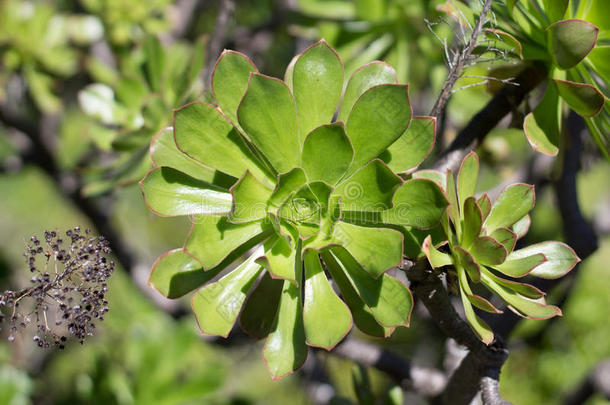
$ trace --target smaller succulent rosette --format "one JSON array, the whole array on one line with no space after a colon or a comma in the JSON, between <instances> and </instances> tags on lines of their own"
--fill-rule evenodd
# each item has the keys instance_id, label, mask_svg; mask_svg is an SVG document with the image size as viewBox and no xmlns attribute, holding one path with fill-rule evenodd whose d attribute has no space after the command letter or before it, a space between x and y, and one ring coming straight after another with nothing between
<instances>
[{"instance_id":1,"label":"smaller succulent rosette","mask_svg":"<svg viewBox=\"0 0 610 405\"><path fill-rule=\"evenodd\" d=\"M547 304L544 298L545 294L534 286L514 280L530 275L547 279L559 278L571 270L580 260L572 249L563 242L549 241L515 250L517 240L526 234L530 223L529 213L535 202L534 187L526 184L512 184L503 189L493 203L485 192L476 199L475 192L480 164L477 156L473 151L463 161L457 176L448 170L446 174L427 170L416 173L415 177L432 179L444 188L449 204L447 213L441 221L446 241L434 244L430 234L423 242L422 249L433 269L451 265L455 270L449 285L459 292L468 322L482 341L489 345L493 340L493 332L485 322L476 315L473 307L492 313L502 312L487 299L473 292L471 284L480 284L503 300L511 310L523 317L534 319L547 319L561 314L561 310L555 306Z\"/></svg>"},{"instance_id":2,"label":"smaller succulent rosette","mask_svg":"<svg viewBox=\"0 0 610 405\"><path fill-rule=\"evenodd\" d=\"M167 216L192 215L193 225L184 247L167 253L156 261L149 282L166 296L176 298L203 285L193 296L192 307L203 334L227 336L238 319L242 328L257 338L267 338L263 356L274 379L291 373L305 361L309 345L330 350L349 332L354 322L365 333L385 338L398 326L408 326L413 301L408 287L385 271L400 264L403 258L403 234L395 228L410 227L428 228L437 225L448 204L440 188L429 179L404 179L428 154L434 141L434 120L427 117L412 117L407 85L397 84L395 71L385 63L373 62L356 71L344 87L343 66L337 54L322 40L296 57L288 67L284 81L262 75L245 55L225 50L218 61L212 76L212 88L218 106L201 103L190 104L176 111L173 128L160 133L151 143L151 155L156 167L141 182L146 203L154 213Z\"/></svg>"}]
</instances>

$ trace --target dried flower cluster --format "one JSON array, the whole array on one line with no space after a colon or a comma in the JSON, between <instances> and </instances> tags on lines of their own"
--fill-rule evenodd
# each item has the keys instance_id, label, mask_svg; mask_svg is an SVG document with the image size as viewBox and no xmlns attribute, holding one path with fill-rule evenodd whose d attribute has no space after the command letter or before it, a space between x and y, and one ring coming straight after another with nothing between
<instances>
[{"instance_id":1,"label":"dried flower cluster","mask_svg":"<svg viewBox=\"0 0 610 405\"><path fill-rule=\"evenodd\" d=\"M89 229L82 233L79 226L65 232L65 238L56 231L45 231L43 242L33 235L27 245L24 257L32 275L31 282L32 286L19 291L6 291L0 295L0 306L6 314L0 313L0 323L7 317L10 331L9 341L13 341L17 331L35 323L38 333L32 338L39 347L47 348L53 345L62 350L69 335L83 343L87 336L93 335L96 321L102 321L108 309L108 303L105 297L107 292L107 281L113 272L115 265L108 257L111 251L106 240L102 237L91 236Z\"/></svg>"}]
</instances>

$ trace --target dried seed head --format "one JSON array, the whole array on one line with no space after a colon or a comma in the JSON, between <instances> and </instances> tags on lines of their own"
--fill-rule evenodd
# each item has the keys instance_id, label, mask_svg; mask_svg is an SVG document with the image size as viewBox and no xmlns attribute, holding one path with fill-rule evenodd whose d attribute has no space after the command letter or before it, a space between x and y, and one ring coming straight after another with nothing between
<instances>
[{"instance_id":1,"label":"dried seed head","mask_svg":"<svg viewBox=\"0 0 610 405\"><path fill-rule=\"evenodd\" d=\"M107 257L111 251L106 240L102 237L92 237L89 230L82 234L79 226L65 232L65 239L55 231L45 231L43 244L34 235L30 239L24 255L27 266L33 274L30 287L20 291L6 291L0 294L0 309L6 308L12 314L8 320L10 332L9 341L14 341L17 326L24 328L33 322L39 332L33 339L39 347L46 348L53 345L63 350L68 334L83 344L86 337L94 335L95 322L104 320L102 315L109 310L105 295L107 291L107 281L114 271L115 263ZM4 316L0 311L0 323L4 321Z\"/></svg>"}]
</instances>

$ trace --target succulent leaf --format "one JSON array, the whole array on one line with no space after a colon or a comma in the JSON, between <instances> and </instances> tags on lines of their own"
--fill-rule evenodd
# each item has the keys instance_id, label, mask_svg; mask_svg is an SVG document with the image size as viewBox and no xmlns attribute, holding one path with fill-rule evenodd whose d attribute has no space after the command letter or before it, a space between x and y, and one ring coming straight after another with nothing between
<instances>
[{"instance_id":1,"label":"succulent leaf","mask_svg":"<svg viewBox=\"0 0 610 405\"><path fill-rule=\"evenodd\" d=\"M322 268L317 251L310 250L305 253L304 261L305 269L304 302L303 318L307 343L311 346L321 347L330 350L345 337L352 327L352 316L348 307L334 292ZM328 319L334 319L330 323Z\"/></svg>"},{"instance_id":2,"label":"succulent leaf","mask_svg":"<svg viewBox=\"0 0 610 405\"><path fill-rule=\"evenodd\" d=\"M489 234L499 228L511 226L528 213L533 208L535 199L533 186L525 184L513 184L504 189L497 198L491 208L491 210L483 225Z\"/></svg>"},{"instance_id":3,"label":"succulent leaf","mask_svg":"<svg viewBox=\"0 0 610 405\"><path fill-rule=\"evenodd\" d=\"M273 379L276 380L282 377L290 374L304 363L307 357L308 348L307 348L302 316L302 311L301 296L299 288L289 281L284 281L284 284L274 325L264 347L263 354L265 361Z\"/></svg>"},{"instance_id":4,"label":"succulent leaf","mask_svg":"<svg viewBox=\"0 0 610 405\"><path fill-rule=\"evenodd\" d=\"M231 222L236 223L250 222L262 219L266 216L267 210L267 203L273 192L274 191L266 187L260 182L248 171L247 171L231 189L231 193L233 197L233 204L231 214L229 218Z\"/></svg>"},{"instance_id":5,"label":"succulent leaf","mask_svg":"<svg viewBox=\"0 0 610 405\"><path fill-rule=\"evenodd\" d=\"M239 318L239 323L243 330L252 336L258 339L265 338L270 333L275 317L276 310L279 303L283 285L283 281L271 278L268 272L265 272L257 286L253 288L252 292L245 301L242 312Z\"/></svg>"},{"instance_id":6,"label":"succulent leaf","mask_svg":"<svg viewBox=\"0 0 610 405\"><path fill-rule=\"evenodd\" d=\"M179 149L189 156L209 167L214 168L236 178L240 178L247 169L261 181L265 181L269 176L255 157L239 133L214 106L206 104L193 103L176 110L174 117L174 132L176 143Z\"/></svg>"},{"instance_id":7,"label":"succulent leaf","mask_svg":"<svg viewBox=\"0 0 610 405\"><path fill-rule=\"evenodd\" d=\"M405 182L399 186L394 195L392 208L380 212L379 222L389 224L413 227L423 229L431 228L439 223L439 219L445 211L447 206L447 201L441 189L434 182L423 179L413 179Z\"/></svg>"},{"instance_id":8,"label":"succulent leaf","mask_svg":"<svg viewBox=\"0 0 610 405\"><path fill-rule=\"evenodd\" d=\"M154 167L170 167L180 171L190 176L211 184L215 184L227 189L233 184L236 179L225 175L203 164L187 155L178 149L174 137L174 132L172 127L167 127L158 132L153 138L150 145L150 156L153 163Z\"/></svg>"},{"instance_id":9,"label":"succulent leaf","mask_svg":"<svg viewBox=\"0 0 610 405\"><path fill-rule=\"evenodd\" d=\"M335 237L342 242L343 247L348 251L365 271L373 277L377 278L386 271L392 267L396 266L402 261L402 252L403 238L402 234L394 229L363 227L343 222L337 222L335 226Z\"/></svg>"},{"instance_id":10,"label":"succulent leaf","mask_svg":"<svg viewBox=\"0 0 610 405\"><path fill-rule=\"evenodd\" d=\"M508 254L506 249L501 243L489 236L479 236L474 241L470 249L470 251L479 263L486 265L496 265L504 262Z\"/></svg>"},{"instance_id":11,"label":"succulent leaf","mask_svg":"<svg viewBox=\"0 0 610 405\"><path fill-rule=\"evenodd\" d=\"M194 178L174 169L166 167L151 170L140 183L145 201L150 210L156 214L162 216L207 215L224 215L230 213L232 204L232 198L230 194L210 184Z\"/></svg>"},{"instance_id":12,"label":"succulent leaf","mask_svg":"<svg viewBox=\"0 0 610 405\"><path fill-rule=\"evenodd\" d=\"M270 230L265 228L261 222L255 222L239 224L234 224L228 221L226 217L202 216L195 216L190 234L187 238L185 245L186 252L199 260L202 264L205 270L209 270L220 264L239 248L246 250L254 244L262 241L259 239L267 237L270 233Z\"/></svg>"},{"instance_id":13,"label":"succulent leaf","mask_svg":"<svg viewBox=\"0 0 610 405\"><path fill-rule=\"evenodd\" d=\"M192 291L202 285L216 276L223 269L219 269L212 271L204 271L203 266L195 259L184 252L183 249L173 249L160 256L153 264L148 284L154 288L166 297L172 299L178 298Z\"/></svg>"},{"instance_id":14,"label":"succulent leaf","mask_svg":"<svg viewBox=\"0 0 610 405\"><path fill-rule=\"evenodd\" d=\"M547 259L545 255L541 253L537 253L530 256L520 256L519 254L515 255L512 254L507 257L507 260L500 264L493 266L493 268L508 276L516 278L522 277L530 273L533 269L547 261Z\"/></svg>"},{"instance_id":15,"label":"succulent leaf","mask_svg":"<svg viewBox=\"0 0 610 405\"><path fill-rule=\"evenodd\" d=\"M457 259L457 266L464 268L464 269L472 281L479 282L481 277L480 274L480 266L470 252L460 246L456 246L453 250L454 254Z\"/></svg>"},{"instance_id":16,"label":"succulent leaf","mask_svg":"<svg viewBox=\"0 0 610 405\"><path fill-rule=\"evenodd\" d=\"M474 195L478 179L479 165L479 159L475 152L471 152L464 158L457 176L457 189L460 211L463 212L464 208L464 204L467 198Z\"/></svg>"},{"instance_id":17,"label":"succulent leaf","mask_svg":"<svg viewBox=\"0 0 610 405\"><path fill-rule=\"evenodd\" d=\"M418 166L428 155L431 151L434 144L436 133L436 118L432 117L413 117L406 131L393 143L388 148L380 157L394 172L399 173L409 172Z\"/></svg>"},{"instance_id":18,"label":"succulent leaf","mask_svg":"<svg viewBox=\"0 0 610 405\"><path fill-rule=\"evenodd\" d=\"M382 211L393 207L393 197L396 190L402 183L401 178L392 172L381 160L376 159L361 168L352 175L337 185L333 194L341 198L342 204L342 209L346 211Z\"/></svg>"},{"instance_id":19,"label":"succulent leaf","mask_svg":"<svg viewBox=\"0 0 610 405\"><path fill-rule=\"evenodd\" d=\"M379 278L372 277L345 249L337 247L331 249L332 253L340 264L345 274L349 279L352 285L364 302L370 307L373 314L378 323L386 327L408 326L413 303L412 296L408 288L400 281L386 274L382 274Z\"/></svg>"},{"instance_id":20,"label":"succulent leaf","mask_svg":"<svg viewBox=\"0 0 610 405\"><path fill-rule=\"evenodd\" d=\"M354 150L354 158L350 171L353 172L371 160L377 157L399 138L409 125L411 118L411 108L409 100L407 85L389 84L382 84L369 89L360 96L355 103L346 121L346 132L350 139Z\"/></svg>"},{"instance_id":21,"label":"succulent leaf","mask_svg":"<svg viewBox=\"0 0 610 405\"><path fill-rule=\"evenodd\" d=\"M584 117L593 117L599 114L603 108L607 98L593 85L562 80L554 79L554 83L556 84L559 94L569 107L579 114Z\"/></svg>"},{"instance_id":22,"label":"succulent leaf","mask_svg":"<svg viewBox=\"0 0 610 405\"><path fill-rule=\"evenodd\" d=\"M292 88L295 100L301 141L304 141L308 133L321 125L330 123L335 112L341 96L343 80L343 67L338 55L323 39L306 50L295 60L292 76Z\"/></svg>"},{"instance_id":23,"label":"succulent leaf","mask_svg":"<svg viewBox=\"0 0 610 405\"><path fill-rule=\"evenodd\" d=\"M477 316L473 309L469 297L472 296L465 271L458 267L458 274L460 289L460 295L465 312L466 318L474 331L485 344L490 344L493 340L493 333L488 325L481 319Z\"/></svg>"},{"instance_id":24,"label":"succulent leaf","mask_svg":"<svg viewBox=\"0 0 610 405\"><path fill-rule=\"evenodd\" d=\"M533 149L548 155L555 156L558 152L560 137L561 105L559 102L559 95L556 86L549 82L542 99L536 108L525 117L523 128L526 136Z\"/></svg>"},{"instance_id":25,"label":"succulent leaf","mask_svg":"<svg viewBox=\"0 0 610 405\"><path fill-rule=\"evenodd\" d=\"M509 304L510 308L514 310L520 315L532 319L548 319L552 317L561 315L561 310L555 306L546 304L543 298L535 299L529 298L514 291L496 282L488 275L486 270L483 270L481 274L481 280L485 285Z\"/></svg>"},{"instance_id":26,"label":"succulent leaf","mask_svg":"<svg viewBox=\"0 0 610 405\"><path fill-rule=\"evenodd\" d=\"M463 220L463 229L461 245L468 249L480 234L481 232L483 219L481 210L478 206L474 197L470 196L464 201Z\"/></svg>"},{"instance_id":27,"label":"succulent leaf","mask_svg":"<svg viewBox=\"0 0 610 405\"><path fill-rule=\"evenodd\" d=\"M355 325L363 332L372 336L381 337L386 337L391 335L395 328L381 326L374 317L372 309L368 306L358 294L345 274L341 266L330 252L323 253L321 255L328 270L339 289L343 298L350 309Z\"/></svg>"},{"instance_id":28,"label":"succulent leaf","mask_svg":"<svg viewBox=\"0 0 610 405\"><path fill-rule=\"evenodd\" d=\"M258 258L257 262L265 267L273 278L278 279L282 279L292 281L298 285L299 283L296 278L294 263L296 259L296 251L286 239L280 236L274 236L264 242L264 255Z\"/></svg>"},{"instance_id":29,"label":"succulent leaf","mask_svg":"<svg viewBox=\"0 0 610 405\"><path fill-rule=\"evenodd\" d=\"M548 48L556 64L563 69L568 69L577 65L594 47L597 41L599 29L594 25L586 21L577 19L569 19L556 22L552 24L547 28L548 42Z\"/></svg>"},{"instance_id":30,"label":"succulent leaf","mask_svg":"<svg viewBox=\"0 0 610 405\"><path fill-rule=\"evenodd\" d=\"M440 251L433 245L432 240L429 234L424 241L422 246L422 250L426 256L429 262L433 268L437 268L445 266L453 265L453 261L450 255Z\"/></svg>"},{"instance_id":31,"label":"succulent leaf","mask_svg":"<svg viewBox=\"0 0 610 405\"><path fill-rule=\"evenodd\" d=\"M269 161L277 173L283 173L299 165L300 147L295 101L290 91L283 81L256 73L251 73L246 92L239 106L237 113L239 123L246 132L251 140L260 150Z\"/></svg>"},{"instance_id":32,"label":"succulent leaf","mask_svg":"<svg viewBox=\"0 0 610 405\"><path fill-rule=\"evenodd\" d=\"M560 277L564 275L571 270L580 260L573 250L563 242L550 241L544 242L514 251L508 258L519 259L539 254L543 254L547 260L535 268L529 273L538 277L552 279Z\"/></svg>"},{"instance_id":33,"label":"succulent leaf","mask_svg":"<svg viewBox=\"0 0 610 405\"><path fill-rule=\"evenodd\" d=\"M261 266L255 263L253 256L215 283L209 284L202 288L193 296L191 304L202 334L223 336L227 337L236 320L250 288L262 270Z\"/></svg>"},{"instance_id":34,"label":"succulent leaf","mask_svg":"<svg viewBox=\"0 0 610 405\"><path fill-rule=\"evenodd\" d=\"M241 53L229 50L224 50L214 68L212 75L212 90L220 108L224 113L233 123L237 123L237 110L240 102L247 89L250 73L259 71L249 58Z\"/></svg>"},{"instance_id":35,"label":"succulent leaf","mask_svg":"<svg viewBox=\"0 0 610 405\"><path fill-rule=\"evenodd\" d=\"M365 91L375 86L383 84L397 84L398 82L395 70L391 66L384 62L377 61L365 65L354 71L349 80L345 91L337 119L340 121L346 121L355 103Z\"/></svg>"},{"instance_id":36,"label":"succulent leaf","mask_svg":"<svg viewBox=\"0 0 610 405\"><path fill-rule=\"evenodd\" d=\"M343 123L337 123L319 126L313 130L306 136L303 147L302 158L302 167L310 181L323 181L331 185L335 185L346 173L352 162L354 152L349 139L345 133L345 129Z\"/></svg>"}]
</instances>

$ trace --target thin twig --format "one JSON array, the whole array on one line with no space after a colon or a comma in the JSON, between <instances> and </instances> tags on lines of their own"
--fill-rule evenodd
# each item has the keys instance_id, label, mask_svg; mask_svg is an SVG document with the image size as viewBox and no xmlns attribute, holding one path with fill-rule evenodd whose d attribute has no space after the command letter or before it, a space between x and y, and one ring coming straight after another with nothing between
<instances>
[{"instance_id":1,"label":"thin twig","mask_svg":"<svg viewBox=\"0 0 610 405\"><path fill-rule=\"evenodd\" d=\"M536 62L525 68L514 80L517 85L506 85L499 90L488 104L473 117L461 132L457 136L449 147L443 152L438 160L434 164L432 168L443 171L448 168L456 171L466 154L473 150L500 121L504 117L519 106L527 94L535 88L547 77L548 69L545 64Z\"/></svg>"},{"instance_id":2,"label":"thin twig","mask_svg":"<svg viewBox=\"0 0 610 405\"><path fill-rule=\"evenodd\" d=\"M458 80L467 60L469 59L477 43L478 36L479 36L483 27L487 20L487 16L492 4L492 0L485 0L485 1L478 20L472 32L468 42L461 52L457 53L452 60L448 77L444 84L440 94L435 103L429 115L438 118L441 112L449 99L456 81Z\"/></svg>"}]
</instances>

